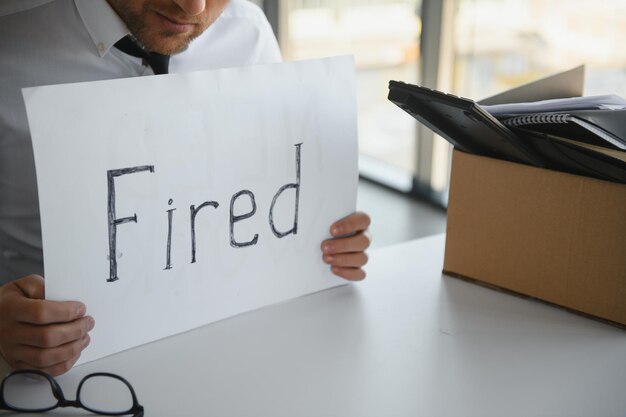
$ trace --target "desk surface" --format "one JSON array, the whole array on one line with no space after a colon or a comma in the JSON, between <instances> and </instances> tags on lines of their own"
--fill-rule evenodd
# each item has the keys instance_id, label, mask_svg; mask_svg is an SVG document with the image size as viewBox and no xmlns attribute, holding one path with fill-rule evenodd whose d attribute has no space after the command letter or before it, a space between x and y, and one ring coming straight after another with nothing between
<instances>
[{"instance_id":1,"label":"desk surface","mask_svg":"<svg viewBox=\"0 0 626 417\"><path fill-rule=\"evenodd\" d=\"M372 251L366 282L343 286L251 312L74 368L58 380L71 399L82 375L102 370L121 374L133 384L148 416L316 416L366 417L543 416L626 416L626 332L543 304L490 290L441 274L445 235L441 235Z\"/></svg>"}]
</instances>

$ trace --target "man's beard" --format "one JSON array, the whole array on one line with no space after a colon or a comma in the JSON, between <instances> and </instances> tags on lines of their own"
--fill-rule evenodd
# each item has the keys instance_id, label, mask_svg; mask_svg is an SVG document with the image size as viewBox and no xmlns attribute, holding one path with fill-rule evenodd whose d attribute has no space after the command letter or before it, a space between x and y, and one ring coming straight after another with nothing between
<instances>
[{"instance_id":1,"label":"man's beard","mask_svg":"<svg viewBox=\"0 0 626 417\"><path fill-rule=\"evenodd\" d=\"M151 31L149 26L146 21L146 16L150 13L154 13L146 8L138 12L130 8L128 1L120 1L116 3L118 15L121 17L132 34L143 49L149 52L155 52L167 55L173 55L181 52L187 49L192 41L198 37L206 28L183 36L172 33ZM177 11L168 12L167 16L177 16Z\"/></svg>"}]
</instances>

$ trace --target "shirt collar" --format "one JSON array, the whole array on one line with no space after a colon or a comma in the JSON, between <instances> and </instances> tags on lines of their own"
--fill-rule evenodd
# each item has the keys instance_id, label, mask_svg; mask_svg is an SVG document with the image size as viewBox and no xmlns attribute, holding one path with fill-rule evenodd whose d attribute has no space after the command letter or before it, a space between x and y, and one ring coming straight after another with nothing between
<instances>
[{"instance_id":1,"label":"shirt collar","mask_svg":"<svg viewBox=\"0 0 626 417\"><path fill-rule=\"evenodd\" d=\"M105 0L74 0L81 18L101 58L105 56L117 41L130 33L125 24Z\"/></svg>"}]
</instances>

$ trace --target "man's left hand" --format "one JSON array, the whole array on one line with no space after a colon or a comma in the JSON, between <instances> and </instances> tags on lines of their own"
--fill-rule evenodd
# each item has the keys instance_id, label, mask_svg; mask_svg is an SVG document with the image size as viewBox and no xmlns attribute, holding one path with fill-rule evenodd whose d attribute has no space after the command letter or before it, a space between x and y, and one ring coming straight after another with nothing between
<instances>
[{"instance_id":1,"label":"man's left hand","mask_svg":"<svg viewBox=\"0 0 626 417\"><path fill-rule=\"evenodd\" d=\"M371 242L371 238L368 229L370 222L370 218L367 214L360 212L356 212L338 221L331 226L330 231L333 238L324 241L321 246L323 254L323 258L324 262L330 265L333 273L338 276L351 281L358 281L364 279L366 274L362 267L367 263L368 259L367 255L365 251L369 246Z\"/></svg>"}]
</instances>

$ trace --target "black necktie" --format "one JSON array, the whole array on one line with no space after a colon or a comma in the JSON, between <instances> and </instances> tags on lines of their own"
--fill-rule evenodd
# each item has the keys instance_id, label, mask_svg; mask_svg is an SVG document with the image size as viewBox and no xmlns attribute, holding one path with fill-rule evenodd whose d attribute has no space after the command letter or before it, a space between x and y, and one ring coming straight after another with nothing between
<instances>
[{"instance_id":1,"label":"black necktie","mask_svg":"<svg viewBox=\"0 0 626 417\"><path fill-rule=\"evenodd\" d=\"M130 35L128 35L118 41L114 46L121 51L129 55L136 57L141 58L149 64L153 70L155 74L167 74L169 64L170 56L161 54L154 52L147 52L138 45Z\"/></svg>"}]
</instances>

